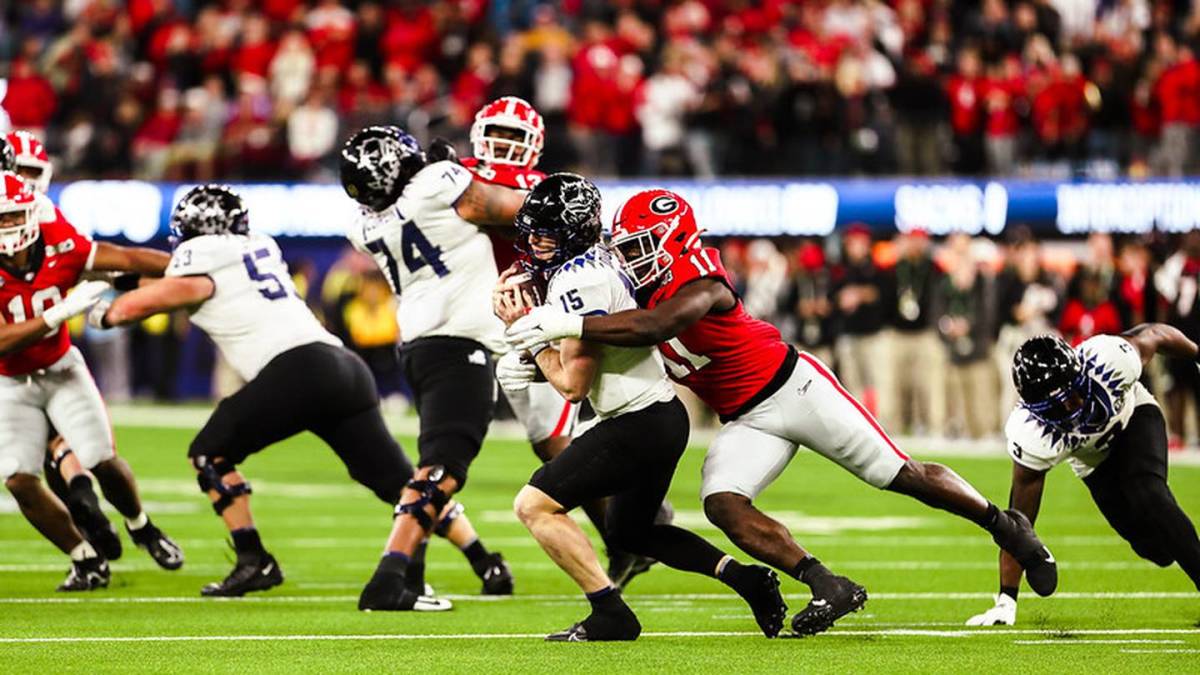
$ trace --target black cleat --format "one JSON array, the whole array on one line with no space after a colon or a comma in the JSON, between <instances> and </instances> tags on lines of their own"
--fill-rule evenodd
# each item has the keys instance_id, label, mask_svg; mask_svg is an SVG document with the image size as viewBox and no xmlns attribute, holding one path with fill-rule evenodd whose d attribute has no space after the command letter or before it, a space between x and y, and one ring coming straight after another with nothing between
<instances>
[{"instance_id":1,"label":"black cleat","mask_svg":"<svg viewBox=\"0 0 1200 675\"><path fill-rule=\"evenodd\" d=\"M648 571L657 561L649 557L611 549L608 553L609 563L607 573L614 586L622 591L626 588L633 578Z\"/></svg>"},{"instance_id":2,"label":"black cleat","mask_svg":"<svg viewBox=\"0 0 1200 675\"><path fill-rule=\"evenodd\" d=\"M98 502L94 497L90 500L76 498L72 496L66 503L72 519L86 540L107 560L118 560L122 554L122 545L116 529L100 509Z\"/></svg>"},{"instance_id":3,"label":"black cleat","mask_svg":"<svg viewBox=\"0 0 1200 675\"><path fill-rule=\"evenodd\" d=\"M782 630L788 608L781 594L779 577L772 569L758 565L747 565L741 572L737 584L731 586L749 605L762 632L768 638L775 638Z\"/></svg>"},{"instance_id":4,"label":"black cleat","mask_svg":"<svg viewBox=\"0 0 1200 675\"><path fill-rule=\"evenodd\" d=\"M1008 509L1001 514L993 531L993 541L1014 557L1023 568L1030 587L1040 596L1044 597L1053 594L1057 586L1057 567L1055 559L1048 549L1043 545L1026 515L1016 509Z\"/></svg>"},{"instance_id":5,"label":"black cleat","mask_svg":"<svg viewBox=\"0 0 1200 675\"><path fill-rule=\"evenodd\" d=\"M624 612L599 614L595 613L568 628L546 636L545 641L570 642L632 641L637 639L641 631L641 625L632 611L626 608Z\"/></svg>"},{"instance_id":6,"label":"black cleat","mask_svg":"<svg viewBox=\"0 0 1200 675\"><path fill-rule=\"evenodd\" d=\"M182 549L150 521L142 528L135 530L126 525L126 529L132 541L140 548L144 549L161 568L168 570L177 570L184 564L184 555Z\"/></svg>"},{"instance_id":7,"label":"black cleat","mask_svg":"<svg viewBox=\"0 0 1200 675\"><path fill-rule=\"evenodd\" d=\"M60 592L71 592L88 591L108 587L111 573L106 560L100 556L78 561L72 561L72 566L65 580L56 589Z\"/></svg>"},{"instance_id":8,"label":"black cleat","mask_svg":"<svg viewBox=\"0 0 1200 675\"><path fill-rule=\"evenodd\" d=\"M792 630L798 636L809 636L823 632L832 627L837 620L850 613L855 612L862 608L868 599L866 589L844 576L833 576L834 586L819 597L814 597L803 610L796 614L792 620Z\"/></svg>"},{"instance_id":9,"label":"black cleat","mask_svg":"<svg viewBox=\"0 0 1200 675\"><path fill-rule=\"evenodd\" d=\"M362 611L414 611L425 612L446 611L452 609L452 604L447 600L417 593L407 587L404 578L385 570L377 570L361 592L357 608ZM426 585L427 590L433 590Z\"/></svg>"},{"instance_id":10,"label":"black cleat","mask_svg":"<svg viewBox=\"0 0 1200 675\"><path fill-rule=\"evenodd\" d=\"M479 575L482 581L482 594L499 596L512 595L514 591L514 581L510 567L499 552L492 552L483 562L482 571Z\"/></svg>"},{"instance_id":11,"label":"black cleat","mask_svg":"<svg viewBox=\"0 0 1200 675\"><path fill-rule=\"evenodd\" d=\"M240 597L250 592L267 590L283 583L284 577L276 560L269 553L238 560L232 572L222 581L209 583L201 589L201 595L208 597Z\"/></svg>"}]
</instances>

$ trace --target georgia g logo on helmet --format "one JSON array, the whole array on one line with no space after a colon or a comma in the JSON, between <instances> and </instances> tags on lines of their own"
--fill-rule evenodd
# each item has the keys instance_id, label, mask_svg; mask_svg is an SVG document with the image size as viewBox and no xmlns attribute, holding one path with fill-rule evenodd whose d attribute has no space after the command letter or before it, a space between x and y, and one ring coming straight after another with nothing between
<instances>
[{"instance_id":1,"label":"georgia g logo on helmet","mask_svg":"<svg viewBox=\"0 0 1200 675\"><path fill-rule=\"evenodd\" d=\"M667 195L661 195L651 200L648 206L653 213L664 216L674 213L679 207L679 203L673 196Z\"/></svg>"}]
</instances>

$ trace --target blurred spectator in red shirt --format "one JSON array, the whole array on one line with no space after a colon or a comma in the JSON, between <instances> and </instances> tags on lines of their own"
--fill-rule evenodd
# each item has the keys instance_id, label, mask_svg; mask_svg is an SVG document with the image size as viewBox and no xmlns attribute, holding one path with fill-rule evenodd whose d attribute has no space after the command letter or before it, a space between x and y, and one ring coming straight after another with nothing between
<instances>
[{"instance_id":1,"label":"blurred spectator in red shirt","mask_svg":"<svg viewBox=\"0 0 1200 675\"><path fill-rule=\"evenodd\" d=\"M956 74L950 77L947 84L947 95L950 106L950 123L954 138L956 155L954 166L957 173L976 175L983 169L984 159L982 136L983 122L983 82L980 76L981 62L977 51L968 47L958 53Z\"/></svg>"},{"instance_id":2,"label":"blurred spectator in red shirt","mask_svg":"<svg viewBox=\"0 0 1200 675\"><path fill-rule=\"evenodd\" d=\"M342 5L338 0L320 0L317 6L309 11L305 21L309 39L315 51L317 70L331 69L340 72L348 68L354 57L355 18L353 13Z\"/></svg>"},{"instance_id":3,"label":"blurred spectator in red shirt","mask_svg":"<svg viewBox=\"0 0 1200 675\"><path fill-rule=\"evenodd\" d=\"M991 66L982 88L983 93L986 136L985 143L989 169L992 174L1000 176L1011 175L1015 169L1017 136L1019 128L1018 106L1025 90L1019 61L1015 59L1006 59L1001 63Z\"/></svg>"},{"instance_id":4,"label":"blurred spectator in red shirt","mask_svg":"<svg viewBox=\"0 0 1200 675\"><path fill-rule=\"evenodd\" d=\"M473 44L468 51L466 66L453 83L451 90L453 123L460 126L470 126L476 111L488 102L490 87L497 74L491 47L485 43Z\"/></svg>"},{"instance_id":5,"label":"blurred spectator in red shirt","mask_svg":"<svg viewBox=\"0 0 1200 675\"><path fill-rule=\"evenodd\" d=\"M1164 34L1157 38L1156 47L1157 55L1164 68L1154 87L1154 96L1160 105L1161 115L1162 154L1166 173L1173 177L1183 176L1194 159L1196 130L1200 122L1200 66L1189 47L1177 45L1169 35Z\"/></svg>"},{"instance_id":6,"label":"blurred spectator in red shirt","mask_svg":"<svg viewBox=\"0 0 1200 675\"><path fill-rule=\"evenodd\" d=\"M160 92L156 109L142 124L133 138L133 157L137 176L146 180L161 180L167 168L171 144L177 137L182 121L179 109L180 101L179 91L172 89L165 89Z\"/></svg>"},{"instance_id":7,"label":"blurred spectator in red shirt","mask_svg":"<svg viewBox=\"0 0 1200 675\"><path fill-rule=\"evenodd\" d=\"M13 128L29 129L39 136L44 137L45 128L57 106L57 95L48 81L34 70L33 64L25 58L18 58L12 62L8 83L7 93L2 104L9 115Z\"/></svg>"},{"instance_id":8,"label":"blurred spectator in red shirt","mask_svg":"<svg viewBox=\"0 0 1200 675\"><path fill-rule=\"evenodd\" d=\"M1076 279L1078 286L1078 295L1068 300L1057 328L1073 347L1095 335L1120 333L1123 327L1119 313L1113 301L1107 296L1100 274L1095 270L1084 268L1079 273Z\"/></svg>"},{"instance_id":9,"label":"blurred spectator in red shirt","mask_svg":"<svg viewBox=\"0 0 1200 675\"><path fill-rule=\"evenodd\" d=\"M404 3L402 8L392 10L388 13L386 30L379 45L387 63L397 64L408 72L413 72L422 64L430 61L438 36L433 16L428 8L411 3Z\"/></svg>"},{"instance_id":10,"label":"blurred spectator in red shirt","mask_svg":"<svg viewBox=\"0 0 1200 675\"><path fill-rule=\"evenodd\" d=\"M259 14L252 14L245 20L240 43L234 52L231 61L232 69L236 75L249 74L264 78L268 76L271 64L277 49L277 44L270 39L270 29L266 18Z\"/></svg>"}]
</instances>

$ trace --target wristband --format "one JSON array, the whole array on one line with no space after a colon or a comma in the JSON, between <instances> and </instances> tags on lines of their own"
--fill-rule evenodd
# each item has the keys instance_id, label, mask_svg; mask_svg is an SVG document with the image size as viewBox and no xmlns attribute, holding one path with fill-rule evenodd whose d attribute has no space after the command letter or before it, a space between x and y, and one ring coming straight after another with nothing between
<instances>
[{"instance_id":1,"label":"wristband","mask_svg":"<svg viewBox=\"0 0 1200 675\"><path fill-rule=\"evenodd\" d=\"M141 275L136 273L128 273L117 276L113 281L113 288L120 292L136 290L139 286Z\"/></svg>"}]
</instances>

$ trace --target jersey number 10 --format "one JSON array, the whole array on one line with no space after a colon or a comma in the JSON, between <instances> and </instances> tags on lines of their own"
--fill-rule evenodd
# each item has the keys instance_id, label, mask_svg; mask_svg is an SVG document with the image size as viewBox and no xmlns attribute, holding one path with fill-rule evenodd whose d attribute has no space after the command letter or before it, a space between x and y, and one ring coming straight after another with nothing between
<instances>
[{"instance_id":1,"label":"jersey number 10","mask_svg":"<svg viewBox=\"0 0 1200 675\"><path fill-rule=\"evenodd\" d=\"M30 299L33 318L42 316L46 308L56 305L62 300L61 292L57 286L50 287L41 289L33 293ZM20 323L28 320L29 316L26 312L23 296L18 295L12 298L9 303L7 309L13 323ZM61 326L48 333L46 337L54 336L61 330Z\"/></svg>"}]
</instances>

